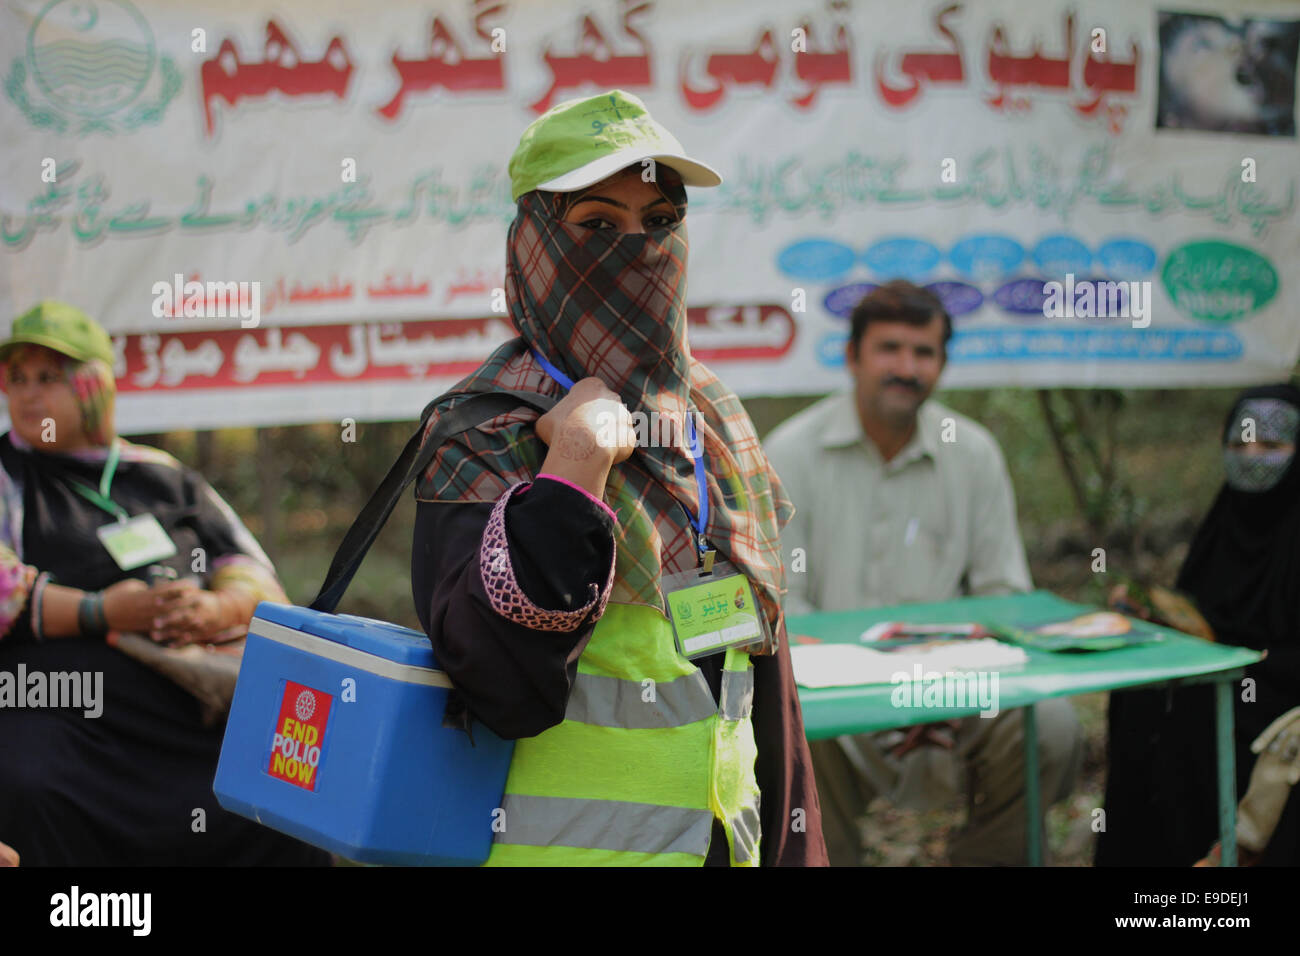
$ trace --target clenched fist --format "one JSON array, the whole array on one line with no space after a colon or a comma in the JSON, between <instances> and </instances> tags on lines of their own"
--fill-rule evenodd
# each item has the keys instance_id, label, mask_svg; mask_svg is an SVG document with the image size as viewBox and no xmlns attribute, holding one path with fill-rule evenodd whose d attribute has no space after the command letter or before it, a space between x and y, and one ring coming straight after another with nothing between
<instances>
[{"instance_id":1,"label":"clenched fist","mask_svg":"<svg viewBox=\"0 0 1300 956\"><path fill-rule=\"evenodd\" d=\"M604 485L610 468L628 458L636 446L636 438L629 411L616 394L597 378L589 377L577 382L557 405L538 419L536 426L538 437L550 448L541 471L579 484L598 498L603 496Z\"/></svg>"}]
</instances>

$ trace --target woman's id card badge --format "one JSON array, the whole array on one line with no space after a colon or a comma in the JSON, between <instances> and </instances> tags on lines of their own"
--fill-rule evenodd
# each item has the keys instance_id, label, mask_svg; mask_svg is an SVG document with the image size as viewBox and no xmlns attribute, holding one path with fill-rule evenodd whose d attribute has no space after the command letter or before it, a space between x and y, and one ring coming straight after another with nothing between
<instances>
[{"instance_id":1,"label":"woman's id card badge","mask_svg":"<svg viewBox=\"0 0 1300 956\"><path fill-rule=\"evenodd\" d=\"M716 561L710 574L701 574L699 569L664 574L662 580L668 615L679 651L686 659L693 659L710 655L734 646L743 647L753 646L749 653L772 653L770 631L766 616L755 598L751 582L728 561Z\"/></svg>"},{"instance_id":2,"label":"woman's id card badge","mask_svg":"<svg viewBox=\"0 0 1300 956\"><path fill-rule=\"evenodd\" d=\"M97 535L121 570L129 571L176 554L176 546L157 520L152 514L144 514L110 523L97 528Z\"/></svg>"}]
</instances>

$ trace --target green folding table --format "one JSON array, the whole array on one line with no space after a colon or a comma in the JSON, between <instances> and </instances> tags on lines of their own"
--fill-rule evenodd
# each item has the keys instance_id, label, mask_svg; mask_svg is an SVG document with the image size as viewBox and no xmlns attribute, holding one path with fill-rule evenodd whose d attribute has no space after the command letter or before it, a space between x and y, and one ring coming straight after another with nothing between
<instances>
[{"instance_id":1,"label":"green folding table","mask_svg":"<svg viewBox=\"0 0 1300 956\"><path fill-rule=\"evenodd\" d=\"M1036 719L1031 703L1048 698L1141 686L1165 687L1209 682L1215 684L1219 814L1223 866L1236 866L1236 798L1233 702L1234 685L1261 655L1250 649L1215 644L1142 621L1141 627L1159 632L1165 640L1104 651L1069 654L1028 649L1028 663L998 671L998 708L1024 707L1024 724L1029 858L1031 865L1042 865L1041 818ZM808 635L826 643L858 643L861 633L873 624L894 620L915 623L976 622L1024 627L1099 610L1091 606L1077 604L1043 591L1000 597L973 597L944 602L789 616L787 628L795 647L797 635ZM980 713L978 703L954 707L895 707L891 697L897 685L878 684L817 689L799 688L807 739L814 740L958 718Z\"/></svg>"}]
</instances>

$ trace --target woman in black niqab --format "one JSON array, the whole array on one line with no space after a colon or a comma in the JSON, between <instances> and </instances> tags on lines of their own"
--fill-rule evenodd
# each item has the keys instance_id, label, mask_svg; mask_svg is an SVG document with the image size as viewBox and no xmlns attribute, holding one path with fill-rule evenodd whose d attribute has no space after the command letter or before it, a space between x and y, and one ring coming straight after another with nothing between
<instances>
[{"instance_id":1,"label":"woman in black niqab","mask_svg":"<svg viewBox=\"0 0 1300 956\"><path fill-rule=\"evenodd\" d=\"M1300 463L1294 451L1300 429L1300 390L1286 384L1247 389L1236 400L1222 430L1226 481L1194 537L1175 586L1193 599L1221 642L1266 651L1266 658L1245 672L1254 683L1252 696L1245 685L1234 695L1237 795L1244 793L1256 758L1249 745L1274 719L1300 703ZM1202 685L1169 690L1113 692L1110 696L1106 829L1100 834L1095 861L1098 866L1189 866L1205 856L1218 837L1214 702L1212 686ZM1260 864L1300 865L1300 789L1295 787Z\"/></svg>"}]
</instances>

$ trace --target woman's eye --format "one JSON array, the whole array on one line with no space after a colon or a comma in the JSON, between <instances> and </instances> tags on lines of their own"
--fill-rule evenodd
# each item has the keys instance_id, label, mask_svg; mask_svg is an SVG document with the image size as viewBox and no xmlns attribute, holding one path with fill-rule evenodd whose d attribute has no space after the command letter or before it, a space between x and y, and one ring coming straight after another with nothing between
<instances>
[{"instance_id":1,"label":"woman's eye","mask_svg":"<svg viewBox=\"0 0 1300 956\"><path fill-rule=\"evenodd\" d=\"M595 217L578 223L587 228L593 229L614 228L614 225L603 218Z\"/></svg>"},{"instance_id":2,"label":"woman's eye","mask_svg":"<svg viewBox=\"0 0 1300 956\"><path fill-rule=\"evenodd\" d=\"M667 228L676 224L677 220L674 216L666 215L659 215L648 218L644 223L647 228Z\"/></svg>"}]
</instances>

